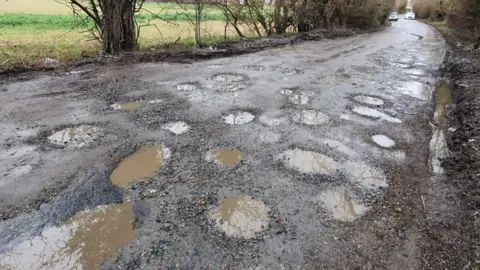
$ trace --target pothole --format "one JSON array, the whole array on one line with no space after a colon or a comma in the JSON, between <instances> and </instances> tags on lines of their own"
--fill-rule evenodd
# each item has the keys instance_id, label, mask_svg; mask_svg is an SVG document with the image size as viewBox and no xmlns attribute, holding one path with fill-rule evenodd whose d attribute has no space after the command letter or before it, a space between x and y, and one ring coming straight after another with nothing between
<instances>
[{"instance_id":1,"label":"pothole","mask_svg":"<svg viewBox=\"0 0 480 270\"><path fill-rule=\"evenodd\" d=\"M129 111L139 109L148 106L148 102L144 101L133 101L135 102L130 102L122 104L112 104L111 107L116 110L125 110Z\"/></svg>"},{"instance_id":2,"label":"pothole","mask_svg":"<svg viewBox=\"0 0 480 270\"><path fill-rule=\"evenodd\" d=\"M381 171L364 163L348 161L342 164L344 170L349 177L350 181L357 183L366 188L376 189L386 187L388 186L385 174Z\"/></svg>"},{"instance_id":3,"label":"pothole","mask_svg":"<svg viewBox=\"0 0 480 270\"><path fill-rule=\"evenodd\" d=\"M49 136L48 139L50 143L55 145L68 147L69 148L80 148L85 147L90 145L99 139L101 130L97 127L88 125L82 125L82 126L67 128L56 132Z\"/></svg>"},{"instance_id":4,"label":"pothole","mask_svg":"<svg viewBox=\"0 0 480 270\"><path fill-rule=\"evenodd\" d=\"M237 164L244 159L244 153L238 150L239 149L223 148L219 148L221 149L215 149L208 152L206 156L206 160L214 162L218 165L224 167L233 166Z\"/></svg>"},{"instance_id":5,"label":"pothole","mask_svg":"<svg viewBox=\"0 0 480 270\"><path fill-rule=\"evenodd\" d=\"M362 95L358 95L353 98L355 101L366 104L376 106L380 106L384 105L384 101L382 99L370 96Z\"/></svg>"},{"instance_id":6,"label":"pothole","mask_svg":"<svg viewBox=\"0 0 480 270\"><path fill-rule=\"evenodd\" d=\"M310 96L302 94L296 94L294 95L289 97L289 101L294 104L299 105L304 105L308 104L311 98Z\"/></svg>"},{"instance_id":7,"label":"pothole","mask_svg":"<svg viewBox=\"0 0 480 270\"><path fill-rule=\"evenodd\" d=\"M2 269L96 269L101 262L115 256L119 250L134 238L135 232L133 226L134 216L132 210L132 203L125 203L98 207L94 209L82 211L76 214L60 226L44 228L40 235L21 243L12 250L0 256L0 265Z\"/></svg>"},{"instance_id":8,"label":"pothole","mask_svg":"<svg viewBox=\"0 0 480 270\"><path fill-rule=\"evenodd\" d=\"M448 105L452 104L453 100L453 90L451 86L445 82L440 82L437 86L435 90L435 114L434 118L443 129L446 125L448 123L447 108Z\"/></svg>"},{"instance_id":9,"label":"pothole","mask_svg":"<svg viewBox=\"0 0 480 270\"><path fill-rule=\"evenodd\" d=\"M167 130L177 135L183 134L189 130L190 130L190 126L186 123L182 121L177 121L179 122L173 122L167 123L161 126L162 129Z\"/></svg>"},{"instance_id":10,"label":"pothole","mask_svg":"<svg viewBox=\"0 0 480 270\"><path fill-rule=\"evenodd\" d=\"M288 96L292 95L294 91L290 89L280 89L279 92L279 94L283 95Z\"/></svg>"},{"instance_id":11,"label":"pothole","mask_svg":"<svg viewBox=\"0 0 480 270\"><path fill-rule=\"evenodd\" d=\"M197 90L198 88L195 84L187 83L185 84L180 84L176 86L176 89L179 91L183 91L188 92Z\"/></svg>"},{"instance_id":12,"label":"pothole","mask_svg":"<svg viewBox=\"0 0 480 270\"><path fill-rule=\"evenodd\" d=\"M341 187L333 190L327 190L321 193L320 200L323 204L329 211L332 215L333 218L342 221L352 221L365 213L368 208L366 206L356 202L351 196L349 191L345 188Z\"/></svg>"},{"instance_id":13,"label":"pothole","mask_svg":"<svg viewBox=\"0 0 480 270\"><path fill-rule=\"evenodd\" d=\"M110 176L110 181L115 185L122 187L127 187L131 184L137 181L140 181L146 178L152 178L156 170L162 167L171 154L169 149L162 146L149 145L140 147L137 151L122 160L113 171Z\"/></svg>"},{"instance_id":14,"label":"pothole","mask_svg":"<svg viewBox=\"0 0 480 270\"><path fill-rule=\"evenodd\" d=\"M308 125L318 125L328 123L330 119L329 116L321 112L314 110L297 110L292 113L292 121L298 123L300 123Z\"/></svg>"},{"instance_id":15,"label":"pothole","mask_svg":"<svg viewBox=\"0 0 480 270\"><path fill-rule=\"evenodd\" d=\"M277 158L281 160L285 165L298 171L302 173L327 174L334 174L339 167L339 164L335 160L328 156L323 154L311 151L307 151L296 148L295 149L287 150L278 156Z\"/></svg>"},{"instance_id":16,"label":"pothole","mask_svg":"<svg viewBox=\"0 0 480 270\"><path fill-rule=\"evenodd\" d=\"M358 67L357 68L357 69L359 72L368 74L369 73L375 72L376 68L375 70L375 67L364 66L360 66Z\"/></svg>"},{"instance_id":17,"label":"pothole","mask_svg":"<svg viewBox=\"0 0 480 270\"><path fill-rule=\"evenodd\" d=\"M263 115L259 117L259 121L263 124L269 126L276 126L287 123L287 119L284 117L272 117Z\"/></svg>"},{"instance_id":18,"label":"pothole","mask_svg":"<svg viewBox=\"0 0 480 270\"><path fill-rule=\"evenodd\" d=\"M398 123L403 123L400 119L390 116L375 109L370 108L361 106L353 107L352 111L360 115L365 116L371 117L371 118L384 120L389 122Z\"/></svg>"},{"instance_id":19,"label":"pothole","mask_svg":"<svg viewBox=\"0 0 480 270\"><path fill-rule=\"evenodd\" d=\"M388 137L384 135L374 135L373 137L372 135L372 140L378 145L385 148L390 148L395 146L395 142L391 139Z\"/></svg>"},{"instance_id":20,"label":"pothole","mask_svg":"<svg viewBox=\"0 0 480 270\"><path fill-rule=\"evenodd\" d=\"M264 143L275 143L279 141L281 137L281 135L271 131L267 131L265 132L261 132L259 135L259 140Z\"/></svg>"},{"instance_id":21,"label":"pothole","mask_svg":"<svg viewBox=\"0 0 480 270\"><path fill-rule=\"evenodd\" d=\"M255 117L254 115L248 112L236 112L238 113L228 114L230 115L223 116L223 119L226 124L237 125L245 124L253 121Z\"/></svg>"},{"instance_id":22,"label":"pothole","mask_svg":"<svg viewBox=\"0 0 480 270\"><path fill-rule=\"evenodd\" d=\"M220 74L213 76L213 80L217 81L218 82L225 82L229 83L234 82L244 81L246 78L245 76L238 74Z\"/></svg>"},{"instance_id":23,"label":"pothole","mask_svg":"<svg viewBox=\"0 0 480 270\"><path fill-rule=\"evenodd\" d=\"M268 214L269 209L265 205L263 202L255 200L245 196L232 196L221 201L218 207L213 208L209 210L208 214L211 219L215 220L218 227L227 235L233 237L238 237L248 239L254 237L256 233L263 231L267 228L269 219Z\"/></svg>"}]
</instances>

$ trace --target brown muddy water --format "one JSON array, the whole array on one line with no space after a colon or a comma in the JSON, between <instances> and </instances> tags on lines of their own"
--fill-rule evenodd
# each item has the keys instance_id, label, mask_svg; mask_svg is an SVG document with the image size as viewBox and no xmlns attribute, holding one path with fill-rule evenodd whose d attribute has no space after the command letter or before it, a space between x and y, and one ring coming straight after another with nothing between
<instances>
[{"instance_id":1,"label":"brown muddy water","mask_svg":"<svg viewBox=\"0 0 480 270\"><path fill-rule=\"evenodd\" d=\"M453 103L453 90L452 86L445 82L440 82L437 86L435 90L435 110L436 118L438 122L441 127L445 127L446 124L448 119L447 116L447 106Z\"/></svg>"},{"instance_id":2,"label":"brown muddy water","mask_svg":"<svg viewBox=\"0 0 480 270\"><path fill-rule=\"evenodd\" d=\"M136 152L122 160L113 171L110 176L110 181L115 185L122 187L127 187L131 184L137 181L148 178L152 178L156 170L160 168L164 165L165 159L167 159L169 155L169 149L162 146L157 146L151 145L149 146L141 146Z\"/></svg>"},{"instance_id":3,"label":"brown muddy water","mask_svg":"<svg viewBox=\"0 0 480 270\"><path fill-rule=\"evenodd\" d=\"M339 188L332 190L328 190L324 192L320 195L320 200L323 205L330 211L334 219L342 221L352 221L365 213L369 209L364 205L360 204L353 200L349 194L349 191L345 188Z\"/></svg>"},{"instance_id":4,"label":"brown muddy water","mask_svg":"<svg viewBox=\"0 0 480 270\"><path fill-rule=\"evenodd\" d=\"M242 160L244 159L244 153L238 150L239 149L223 148L219 148L221 149L217 149L209 151L206 158L208 161L212 161L219 165L223 167L233 166L237 164Z\"/></svg>"},{"instance_id":5,"label":"brown muddy water","mask_svg":"<svg viewBox=\"0 0 480 270\"><path fill-rule=\"evenodd\" d=\"M209 215L211 219L215 220L220 230L224 232L229 236L246 238L246 239L254 237L256 232L260 232L266 229L268 224L268 209L263 202L255 200L245 196L232 196L221 201L219 206L209 210Z\"/></svg>"},{"instance_id":6,"label":"brown muddy water","mask_svg":"<svg viewBox=\"0 0 480 270\"><path fill-rule=\"evenodd\" d=\"M105 206L100 206L96 208L79 212L64 223L58 226L45 228L40 235L19 244L11 251L0 256L0 269L39 269L46 270L81 269L87 270L94 269L104 260L114 257L120 249L133 239L135 235L135 231L133 227L134 216L132 210L132 203L124 203Z\"/></svg>"}]
</instances>

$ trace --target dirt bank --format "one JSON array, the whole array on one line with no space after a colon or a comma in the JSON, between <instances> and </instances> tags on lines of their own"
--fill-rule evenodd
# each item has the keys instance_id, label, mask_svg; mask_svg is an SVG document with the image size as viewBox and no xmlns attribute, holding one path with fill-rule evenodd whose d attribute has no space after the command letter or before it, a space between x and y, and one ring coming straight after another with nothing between
<instances>
[{"instance_id":1,"label":"dirt bank","mask_svg":"<svg viewBox=\"0 0 480 270\"><path fill-rule=\"evenodd\" d=\"M480 56L478 51L474 51L463 45L453 37L445 36L450 48L447 54L444 68L441 70L443 77L449 81L453 89L453 103L448 109L449 127L446 133L446 138L450 156L443 161L446 177L441 177L423 185L423 193L431 198L430 204L427 203L425 232L426 240L423 247L423 268L428 269L479 269L480 265L480 211L480 181L480 138Z\"/></svg>"}]
</instances>

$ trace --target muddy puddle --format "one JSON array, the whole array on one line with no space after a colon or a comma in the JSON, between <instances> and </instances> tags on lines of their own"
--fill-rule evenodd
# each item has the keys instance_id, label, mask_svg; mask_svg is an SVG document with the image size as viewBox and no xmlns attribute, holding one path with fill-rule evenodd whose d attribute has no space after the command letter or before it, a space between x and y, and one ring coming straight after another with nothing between
<instances>
[{"instance_id":1,"label":"muddy puddle","mask_svg":"<svg viewBox=\"0 0 480 270\"><path fill-rule=\"evenodd\" d=\"M291 117L293 122L300 123L308 125L318 125L328 123L330 119L329 116L321 112L314 110L297 110L293 112Z\"/></svg>"},{"instance_id":2,"label":"muddy puddle","mask_svg":"<svg viewBox=\"0 0 480 270\"><path fill-rule=\"evenodd\" d=\"M64 129L56 132L49 136L48 139L50 143L55 145L68 147L69 148L80 148L88 146L92 144L101 137L101 129L97 127L88 125L83 125L81 126L73 127Z\"/></svg>"},{"instance_id":3,"label":"muddy puddle","mask_svg":"<svg viewBox=\"0 0 480 270\"><path fill-rule=\"evenodd\" d=\"M88 270L93 269L104 260L114 257L120 249L130 242L136 234L133 227L134 217L132 210L132 203L125 203L98 207L90 210L86 210L78 213L61 225L43 229L40 235L19 244L10 251L0 256L0 269L37 269L48 270L81 269Z\"/></svg>"},{"instance_id":4,"label":"muddy puddle","mask_svg":"<svg viewBox=\"0 0 480 270\"><path fill-rule=\"evenodd\" d=\"M281 89L280 91L279 89L279 94L283 95L288 96L292 95L294 91L290 89Z\"/></svg>"},{"instance_id":5,"label":"muddy puddle","mask_svg":"<svg viewBox=\"0 0 480 270\"><path fill-rule=\"evenodd\" d=\"M186 123L182 121L177 121L179 122L173 122L167 123L161 126L162 129L167 130L175 134L175 135L179 135L185 133L190 130L190 126Z\"/></svg>"},{"instance_id":6,"label":"muddy puddle","mask_svg":"<svg viewBox=\"0 0 480 270\"><path fill-rule=\"evenodd\" d=\"M268 227L269 218L268 213L269 209L263 202L255 200L245 196L232 196L221 201L218 207L210 209L208 213L210 218L216 221L216 223L219 229L229 236L248 239L254 237L256 233L263 231Z\"/></svg>"},{"instance_id":7,"label":"muddy puddle","mask_svg":"<svg viewBox=\"0 0 480 270\"><path fill-rule=\"evenodd\" d=\"M206 156L207 161L212 161L216 163L218 165L224 167L233 166L237 164L244 159L244 153L238 150L239 149L223 148L219 148L221 149L215 149L208 152Z\"/></svg>"},{"instance_id":8,"label":"muddy puddle","mask_svg":"<svg viewBox=\"0 0 480 270\"><path fill-rule=\"evenodd\" d=\"M334 174L339 167L339 164L332 158L326 155L316 152L303 150L296 148L284 152L277 157L280 160L288 167L296 170L302 173L327 174Z\"/></svg>"},{"instance_id":9,"label":"muddy puddle","mask_svg":"<svg viewBox=\"0 0 480 270\"><path fill-rule=\"evenodd\" d=\"M342 164L342 168L349 179L352 183L356 183L366 188L373 189L383 188L388 186L387 180L385 174L379 169L372 167L367 164L361 162L347 161Z\"/></svg>"},{"instance_id":10,"label":"muddy puddle","mask_svg":"<svg viewBox=\"0 0 480 270\"><path fill-rule=\"evenodd\" d=\"M237 125L245 124L251 122L255 119L255 116L252 114L248 112L238 112L236 113L231 114L224 116L223 115L223 119L226 124Z\"/></svg>"},{"instance_id":11,"label":"muddy puddle","mask_svg":"<svg viewBox=\"0 0 480 270\"><path fill-rule=\"evenodd\" d=\"M446 126L448 120L447 115L447 106L453 103L453 91L452 86L445 82L440 82L437 86L435 90L435 118L437 123L444 129Z\"/></svg>"},{"instance_id":12,"label":"muddy puddle","mask_svg":"<svg viewBox=\"0 0 480 270\"><path fill-rule=\"evenodd\" d=\"M384 148L391 148L395 146L395 141L394 141L388 137L384 135L375 135L371 137L374 142L378 145Z\"/></svg>"},{"instance_id":13,"label":"muddy puddle","mask_svg":"<svg viewBox=\"0 0 480 270\"><path fill-rule=\"evenodd\" d=\"M110 181L115 185L122 187L127 187L134 182L143 180L147 178L152 178L156 170L162 168L165 162L170 156L170 150L162 146L149 145L140 147L137 151L122 160L116 167L110 175Z\"/></svg>"},{"instance_id":14,"label":"muddy puddle","mask_svg":"<svg viewBox=\"0 0 480 270\"><path fill-rule=\"evenodd\" d=\"M352 109L353 112L362 116L365 116L370 117L376 119L383 120L394 123L403 123L400 119L390 116L375 109L370 108L362 106L357 106Z\"/></svg>"},{"instance_id":15,"label":"muddy puddle","mask_svg":"<svg viewBox=\"0 0 480 270\"><path fill-rule=\"evenodd\" d=\"M384 105L384 101L382 99L370 96L363 95L359 95L352 98L356 101L360 103L364 103L364 104L376 106L380 106Z\"/></svg>"},{"instance_id":16,"label":"muddy puddle","mask_svg":"<svg viewBox=\"0 0 480 270\"><path fill-rule=\"evenodd\" d=\"M353 221L357 218L362 215L366 212L367 208L366 206L356 202L351 196L350 191L345 188L338 188L333 190L329 190L322 192L320 196L320 200L325 208L330 212L333 218L342 221Z\"/></svg>"}]
</instances>

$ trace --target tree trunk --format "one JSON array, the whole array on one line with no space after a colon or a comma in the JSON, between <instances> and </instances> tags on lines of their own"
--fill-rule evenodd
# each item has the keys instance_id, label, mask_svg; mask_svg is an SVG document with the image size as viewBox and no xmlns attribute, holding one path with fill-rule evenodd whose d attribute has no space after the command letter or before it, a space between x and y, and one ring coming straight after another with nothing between
<instances>
[{"instance_id":1,"label":"tree trunk","mask_svg":"<svg viewBox=\"0 0 480 270\"><path fill-rule=\"evenodd\" d=\"M134 18L134 11L133 0L101 0L103 4L102 32L103 38L103 52L109 54L116 55L123 51L133 51L137 49L137 43Z\"/></svg>"}]
</instances>

